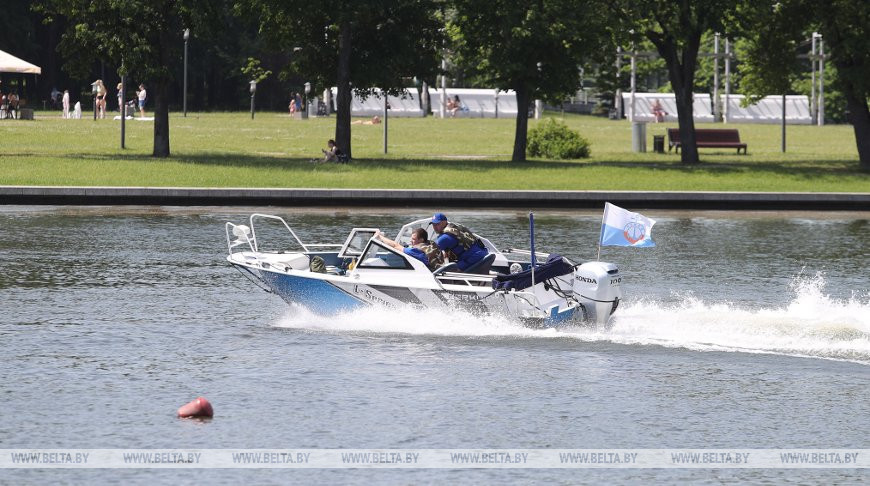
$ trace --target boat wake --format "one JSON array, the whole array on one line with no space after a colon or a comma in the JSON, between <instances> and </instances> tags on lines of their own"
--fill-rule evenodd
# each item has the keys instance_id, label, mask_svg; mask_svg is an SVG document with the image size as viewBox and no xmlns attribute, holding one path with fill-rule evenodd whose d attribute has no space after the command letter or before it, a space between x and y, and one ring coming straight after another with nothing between
<instances>
[{"instance_id":1,"label":"boat wake","mask_svg":"<svg viewBox=\"0 0 870 486\"><path fill-rule=\"evenodd\" d=\"M404 309L386 312L381 308L371 308L349 314L329 317L315 315L295 306L274 325L281 327L305 329L326 332L481 337L549 338L574 339L585 342L609 342L626 345L659 346L700 351L759 353L841 360L870 365L870 295L865 291L842 300L824 294L825 280L821 274L812 277L798 276L790 284L795 297L783 307L761 307L754 309L728 302L714 303L692 296L681 296L679 305L645 300L621 306L614 317L614 328L609 331L591 328L546 329L540 330L523 327L520 322L499 316L477 316L459 311L448 313L425 310Z\"/></svg>"}]
</instances>

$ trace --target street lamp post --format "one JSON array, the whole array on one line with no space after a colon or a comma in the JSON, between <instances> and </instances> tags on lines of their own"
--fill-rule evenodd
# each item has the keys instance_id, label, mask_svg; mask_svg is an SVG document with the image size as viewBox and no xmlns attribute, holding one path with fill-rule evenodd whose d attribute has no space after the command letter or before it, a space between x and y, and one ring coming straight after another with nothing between
<instances>
[{"instance_id":1,"label":"street lamp post","mask_svg":"<svg viewBox=\"0 0 870 486\"><path fill-rule=\"evenodd\" d=\"M251 117L252 121L254 119L255 107L255 94L256 90L257 82L256 80L251 80L250 82L251 104Z\"/></svg>"},{"instance_id":2,"label":"street lamp post","mask_svg":"<svg viewBox=\"0 0 870 486\"><path fill-rule=\"evenodd\" d=\"M495 87L494 91L495 109L495 117L497 120L498 116L498 107L499 93L499 89Z\"/></svg>"},{"instance_id":3,"label":"street lamp post","mask_svg":"<svg viewBox=\"0 0 870 486\"><path fill-rule=\"evenodd\" d=\"M388 154L388 111L389 109L388 96L385 90L382 89L381 92L384 96L383 127L383 150L384 154Z\"/></svg>"},{"instance_id":4,"label":"street lamp post","mask_svg":"<svg viewBox=\"0 0 870 486\"><path fill-rule=\"evenodd\" d=\"M305 96L303 101L303 105L302 118L307 120L309 115L308 111L309 109L308 100L311 89L311 85L310 82L306 82L303 89Z\"/></svg>"},{"instance_id":5,"label":"street lamp post","mask_svg":"<svg viewBox=\"0 0 870 486\"><path fill-rule=\"evenodd\" d=\"M188 50L188 42L190 35L190 29L185 29L183 34L184 44L184 61L183 84L183 116L186 117L187 113L187 86L188 72L187 68Z\"/></svg>"},{"instance_id":6,"label":"street lamp post","mask_svg":"<svg viewBox=\"0 0 870 486\"><path fill-rule=\"evenodd\" d=\"M540 99L535 100L534 119L540 119L542 115L543 108L542 107L542 103ZM538 79L542 79L542 68L543 66L542 62L538 62L537 65Z\"/></svg>"},{"instance_id":7,"label":"street lamp post","mask_svg":"<svg viewBox=\"0 0 870 486\"><path fill-rule=\"evenodd\" d=\"M121 134L121 149L125 149L125 134L126 107L124 102L125 98L126 82L126 78L125 74L121 74L121 86L119 96L121 116L120 123L121 131L120 136Z\"/></svg>"}]
</instances>

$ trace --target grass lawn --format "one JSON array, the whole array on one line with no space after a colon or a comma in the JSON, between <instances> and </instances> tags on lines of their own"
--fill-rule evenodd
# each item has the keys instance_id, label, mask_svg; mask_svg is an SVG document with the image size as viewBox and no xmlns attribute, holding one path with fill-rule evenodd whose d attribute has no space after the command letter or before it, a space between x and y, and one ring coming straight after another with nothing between
<instances>
[{"instance_id":1,"label":"grass lawn","mask_svg":"<svg viewBox=\"0 0 870 486\"><path fill-rule=\"evenodd\" d=\"M120 150L120 122L111 120L63 120L53 112L38 112L36 121L1 120L0 185L62 185L233 187L390 188L632 190L870 192L870 174L859 172L852 126L788 126L788 153L781 153L779 125L728 125L740 129L741 138L748 143L749 155L737 155L735 150L701 149L702 164L690 168L680 164L678 154L632 153L630 123L586 116L547 114L561 119L591 141L592 158L572 161L533 160L523 163L510 163L515 123L514 119L484 119L390 118L388 155L383 155L383 126L353 125L353 162L343 165L310 163L334 132L334 117L300 121L278 113L260 112L253 121L247 113L195 113L170 115L171 159L151 159L153 122L127 121L127 149ZM662 134L675 124L649 124L648 147L652 149L652 136Z\"/></svg>"}]
</instances>

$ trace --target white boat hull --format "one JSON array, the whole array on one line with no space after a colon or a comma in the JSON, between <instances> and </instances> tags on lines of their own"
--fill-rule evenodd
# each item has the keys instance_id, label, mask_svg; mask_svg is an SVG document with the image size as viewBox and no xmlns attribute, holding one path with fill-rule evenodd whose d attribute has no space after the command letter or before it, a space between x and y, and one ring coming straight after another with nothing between
<instances>
[{"instance_id":1,"label":"white boat hull","mask_svg":"<svg viewBox=\"0 0 870 486\"><path fill-rule=\"evenodd\" d=\"M540 270L537 278L525 284L496 289L495 275L509 273L511 265L528 270L531 264L510 260L511 254L498 251L486 239L490 252L498 252L494 271L483 275L447 272L432 272L421 262L402 253L378 245L374 238L367 240L358 258L348 258L348 244L354 237L354 231L341 251L307 251L280 253L259 251L254 236L233 242L229 239L230 230L244 234L228 222L229 262L265 289L279 296L287 302L300 305L317 314L328 315L350 312L371 306L377 306L389 309L408 307L423 309L458 309L477 314L494 314L516 319L535 327L546 327L568 325L596 325L609 328L612 316L621 298L621 278L615 265L601 262L593 262L575 266L563 259L564 273L554 276ZM311 261L318 258L328 262L327 270L313 271ZM249 251L233 251L233 247L245 242L249 243Z\"/></svg>"}]
</instances>

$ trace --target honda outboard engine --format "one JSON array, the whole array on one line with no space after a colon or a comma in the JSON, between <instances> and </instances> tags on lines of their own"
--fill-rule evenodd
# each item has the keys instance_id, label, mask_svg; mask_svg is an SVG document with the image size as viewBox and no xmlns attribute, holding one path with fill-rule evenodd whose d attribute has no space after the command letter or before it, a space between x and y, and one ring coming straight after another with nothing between
<instances>
[{"instance_id":1,"label":"honda outboard engine","mask_svg":"<svg viewBox=\"0 0 870 486\"><path fill-rule=\"evenodd\" d=\"M587 262L576 268L574 272L573 292L574 296L585 307L588 320L593 323L604 326L607 330L611 327L610 318L615 311L622 297L621 286L621 278L618 268L615 264L603 262Z\"/></svg>"}]
</instances>

